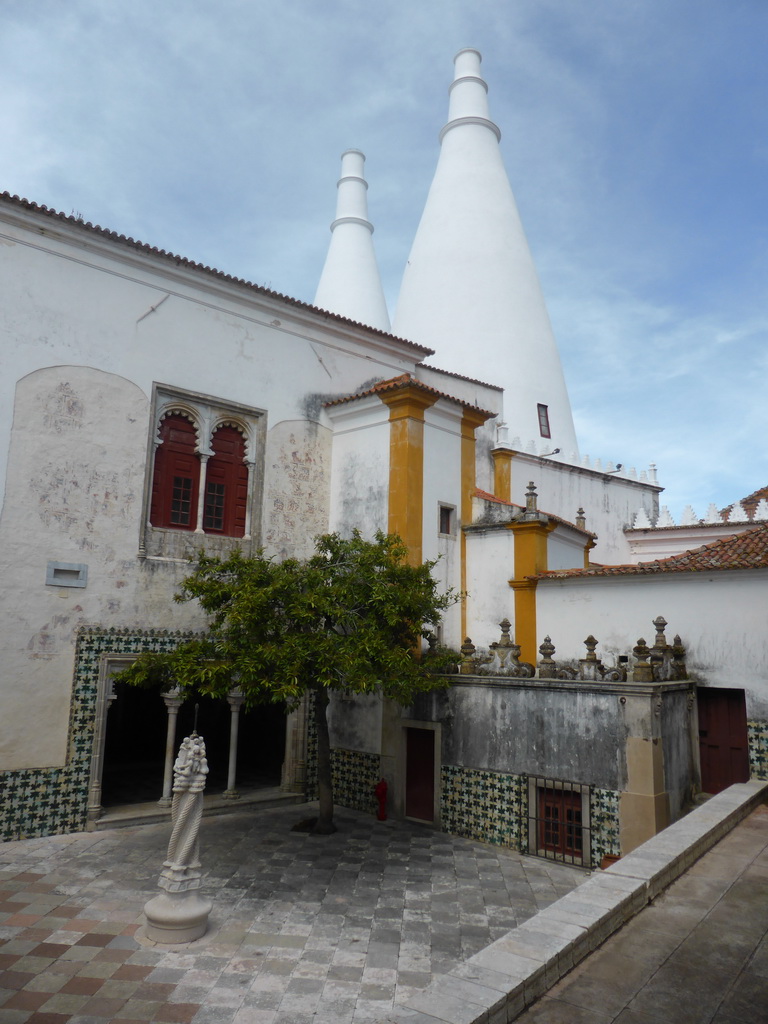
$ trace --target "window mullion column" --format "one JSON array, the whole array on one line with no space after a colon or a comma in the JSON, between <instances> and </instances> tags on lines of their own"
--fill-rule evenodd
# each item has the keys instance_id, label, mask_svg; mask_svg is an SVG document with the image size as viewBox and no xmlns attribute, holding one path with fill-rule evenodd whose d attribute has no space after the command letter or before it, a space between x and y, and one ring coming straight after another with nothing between
<instances>
[{"instance_id":1,"label":"window mullion column","mask_svg":"<svg viewBox=\"0 0 768 1024\"><path fill-rule=\"evenodd\" d=\"M204 532L203 527L205 500L207 479L207 471L208 461L210 456L208 454L200 453L200 471L197 510L196 527L194 533L201 534Z\"/></svg>"},{"instance_id":2,"label":"window mullion column","mask_svg":"<svg viewBox=\"0 0 768 1024\"><path fill-rule=\"evenodd\" d=\"M244 461L248 469L248 476L246 506L244 530L244 540L251 540L252 518L252 509L255 486L255 461L247 458Z\"/></svg>"}]
</instances>

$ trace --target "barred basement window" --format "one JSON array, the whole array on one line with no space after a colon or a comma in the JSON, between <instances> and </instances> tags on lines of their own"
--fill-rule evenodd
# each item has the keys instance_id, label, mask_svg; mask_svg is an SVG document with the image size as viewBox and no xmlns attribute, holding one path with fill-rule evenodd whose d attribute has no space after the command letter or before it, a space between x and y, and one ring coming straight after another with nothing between
<instances>
[{"instance_id":1,"label":"barred basement window","mask_svg":"<svg viewBox=\"0 0 768 1024\"><path fill-rule=\"evenodd\" d=\"M528 853L542 857L584 867L591 867L591 831L589 813L590 786L547 777L528 777Z\"/></svg>"}]
</instances>

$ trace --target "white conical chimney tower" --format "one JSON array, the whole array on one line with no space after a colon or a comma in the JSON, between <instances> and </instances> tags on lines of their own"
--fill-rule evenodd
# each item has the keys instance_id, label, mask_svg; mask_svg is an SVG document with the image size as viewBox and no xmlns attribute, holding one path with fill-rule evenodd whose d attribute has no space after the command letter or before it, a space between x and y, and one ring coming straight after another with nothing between
<instances>
[{"instance_id":1,"label":"white conical chimney tower","mask_svg":"<svg viewBox=\"0 0 768 1024\"><path fill-rule=\"evenodd\" d=\"M475 49L464 49L455 57L455 78L450 89L449 120L442 130L440 158L403 278L393 329L394 334L436 349L435 364L449 370L504 386L504 418L511 436L561 449L568 456L577 449L570 404L557 348L538 279L500 153L500 130L489 118L486 84L480 74L481 55Z\"/></svg>"},{"instance_id":2,"label":"white conical chimney tower","mask_svg":"<svg viewBox=\"0 0 768 1024\"><path fill-rule=\"evenodd\" d=\"M342 154L342 166L338 189L336 218L331 225L331 242L314 301L315 306L341 315L354 321L386 331L390 331L390 323L372 240L373 227L368 219L367 200L367 183L364 177L364 154L358 150L351 149Z\"/></svg>"}]
</instances>

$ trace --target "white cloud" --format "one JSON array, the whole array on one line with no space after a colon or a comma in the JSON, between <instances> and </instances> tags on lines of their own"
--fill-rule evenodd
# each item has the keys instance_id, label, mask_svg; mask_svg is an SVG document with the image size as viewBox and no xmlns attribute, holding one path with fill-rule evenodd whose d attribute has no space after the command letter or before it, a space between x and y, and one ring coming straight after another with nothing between
<instances>
[{"instance_id":1,"label":"white cloud","mask_svg":"<svg viewBox=\"0 0 768 1024\"><path fill-rule=\"evenodd\" d=\"M705 5L698 0L516 0L386 0L377 4L348 0L269 0L134 0L129 6L105 0L4 0L1 41L0 186L44 203L298 297L312 299L328 242L341 151L353 145L366 151L370 211L387 294L392 304L435 165L455 51L469 45L482 51L492 115L502 129L502 148L553 316L585 451L640 467L656 460L672 505L726 503L768 481L763 404L766 373L766 161L768 66L763 52L768 6L760 0Z\"/></svg>"}]
</instances>

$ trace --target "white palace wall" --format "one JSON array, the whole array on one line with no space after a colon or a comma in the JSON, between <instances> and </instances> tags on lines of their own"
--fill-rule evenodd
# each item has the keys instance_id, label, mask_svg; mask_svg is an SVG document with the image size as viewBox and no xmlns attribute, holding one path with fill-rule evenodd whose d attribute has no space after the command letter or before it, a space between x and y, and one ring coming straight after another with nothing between
<instances>
[{"instance_id":1,"label":"white palace wall","mask_svg":"<svg viewBox=\"0 0 768 1024\"><path fill-rule=\"evenodd\" d=\"M49 216L11 207L1 230L0 269L5 285L2 331L4 372L0 377L0 471L5 479L0 534L4 580L0 656L3 664L0 769L62 765L66 760L75 631L85 623L107 628L194 628L203 624L194 606L172 605L172 596L190 567L183 558L141 557L142 526L147 520L154 424L150 423L154 382L188 393L250 410L266 428L251 471L258 477L253 545L263 544L268 554L305 556L315 535L328 529L331 500L331 426L322 402L356 391L371 381L411 371L423 350L257 290ZM85 587L53 586L45 582L49 562L88 567Z\"/></svg>"},{"instance_id":2,"label":"white palace wall","mask_svg":"<svg viewBox=\"0 0 768 1024\"><path fill-rule=\"evenodd\" d=\"M668 642L678 633L686 650L686 662L690 677L710 686L744 688L749 718L765 720L768 716L768 649L765 642L768 599L768 569L725 571L539 581L537 589L538 643L549 633L556 648L555 661L585 657L584 639L592 633L598 641L597 655L610 667L618 655L629 654L641 636L651 646L654 639L653 620L661 614L667 621L666 635Z\"/></svg>"}]
</instances>

